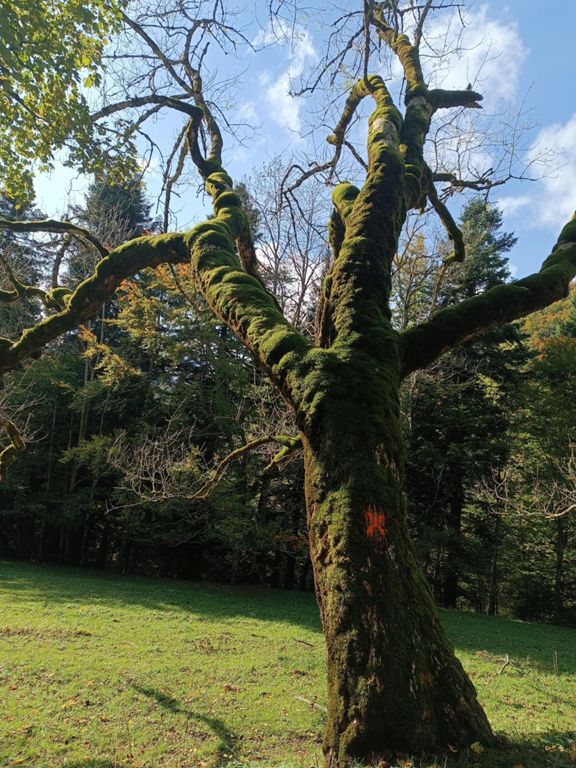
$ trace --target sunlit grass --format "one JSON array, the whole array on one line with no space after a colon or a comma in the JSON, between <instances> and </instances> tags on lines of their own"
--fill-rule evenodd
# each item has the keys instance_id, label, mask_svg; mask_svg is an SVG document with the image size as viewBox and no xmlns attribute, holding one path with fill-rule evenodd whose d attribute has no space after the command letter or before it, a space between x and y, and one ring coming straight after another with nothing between
<instances>
[{"instance_id":1,"label":"sunlit grass","mask_svg":"<svg viewBox=\"0 0 576 768\"><path fill-rule=\"evenodd\" d=\"M33 768L202 768L253 766L260 768L315 768L321 764L324 687L323 644L314 597L307 594L121 577L92 572L0 563L0 765ZM576 763L573 732L576 728L576 630L445 612L443 619L496 730L503 731L514 746L506 750L478 755L471 749L458 757L459 764L506 766L567 766Z\"/></svg>"}]
</instances>

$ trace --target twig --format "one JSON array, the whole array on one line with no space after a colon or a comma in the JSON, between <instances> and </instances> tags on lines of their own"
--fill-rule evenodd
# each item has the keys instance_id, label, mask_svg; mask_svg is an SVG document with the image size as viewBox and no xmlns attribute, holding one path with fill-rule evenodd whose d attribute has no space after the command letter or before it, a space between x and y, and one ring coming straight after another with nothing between
<instances>
[{"instance_id":1,"label":"twig","mask_svg":"<svg viewBox=\"0 0 576 768\"><path fill-rule=\"evenodd\" d=\"M295 699L296 700L303 702L307 704L312 708L316 708L325 713L328 711L326 707L315 702L305 697L301 696L296 696Z\"/></svg>"}]
</instances>

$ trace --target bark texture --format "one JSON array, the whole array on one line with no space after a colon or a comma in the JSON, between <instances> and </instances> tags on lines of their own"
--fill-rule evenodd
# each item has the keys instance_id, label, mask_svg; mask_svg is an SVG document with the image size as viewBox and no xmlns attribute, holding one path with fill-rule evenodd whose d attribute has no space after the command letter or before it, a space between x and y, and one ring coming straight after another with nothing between
<instances>
[{"instance_id":1,"label":"bark texture","mask_svg":"<svg viewBox=\"0 0 576 768\"><path fill-rule=\"evenodd\" d=\"M451 746L465 746L479 740L486 744L494 738L473 686L464 672L439 622L430 591L417 562L407 530L403 490L404 458L399 419L399 363L397 335L388 327L388 351L386 367L366 353L347 348L318 355L314 369L308 373L315 396L302 404L299 416L305 447L306 496L309 522L310 547L318 600L327 647L328 691L328 714L324 745L327 767L340 768L355 760L394 759L398 754L445 753ZM321 378L326 383L321 392L316 384Z\"/></svg>"}]
</instances>

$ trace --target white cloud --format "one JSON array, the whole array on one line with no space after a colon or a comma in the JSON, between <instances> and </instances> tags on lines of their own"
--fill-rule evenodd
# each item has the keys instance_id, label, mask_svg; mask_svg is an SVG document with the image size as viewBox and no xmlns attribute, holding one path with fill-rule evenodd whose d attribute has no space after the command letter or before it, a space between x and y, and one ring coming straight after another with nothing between
<instances>
[{"instance_id":1,"label":"white cloud","mask_svg":"<svg viewBox=\"0 0 576 768\"><path fill-rule=\"evenodd\" d=\"M446 17L438 16L427 28L426 39L421 48L427 77L434 87L462 89L469 83L484 95L485 105L491 106L500 99L511 100L516 96L521 68L528 51L522 41L516 23L492 18L486 6L482 6L466 15L463 29L456 14L447 26Z\"/></svg>"},{"instance_id":2,"label":"white cloud","mask_svg":"<svg viewBox=\"0 0 576 768\"><path fill-rule=\"evenodd\" d=\"M498 199L497 203L504 215L513 217L521 212L523 222L527 222L531 227L548 229L556 233L570 218L576 207L576 112L564 124L557 123L544 127L536 137L525 157L526 174L539 180L529 185L527 194L504 196Z\"/></svg>"},{"instance_id":3,"label":"white cloud","mask_svg":"<svg viewBox=\"0 0 576 768\"><path fill-rule=\"evenodd\" d=\"M508 196L502 197L497 200L497 204L504 216L513 216L518 213L518 212L527 208L533 203L532 198L528 195L520 195L518 196Z\"/></svg>"},{"instance_id":4,"label":"white cloud","mask_svg":"<svg viewBox=\"0 0 576 768\"><path fill-rule=\"evenodd\" d=\"M252 101L246 101L241 104L237 110L237 117L240 121L244 121L248 123L253 125L258 121L258 117L255 105Z\"/></svg>"},{"instance_id":5,"label":"white cloud","mask_svg":"<svg viewBox=\"0 0 576 768\"><path fill-rule=\"evenodd\" d=\"M501 132L504 128L503 118L497 116L504 111L502 102L514 100L517 94L522 64L528 53L515 23L505 19L492 17L486 5L465 13L463 25L461 14L452 9L431 18L420 46L425 78L431 87L461 90L469 85L484 96L483 110L439 110L435 115L427 149L432 167L452 172L463 178L478 178L500 166L502 161L500 155Z\"/></svg>"},{"instance_id":6,"label":"white cloud","mask_svg":"<svg viewBox=\"0 0 576 768\"><path fill-rule=\"evenodd\" d=\"M300 109L300 99L291 95L292 83L302 75L307 65L318 60L318 55L314 47L312 38L308 31L302 27L292 27L278 20L273 27L259 33L254 42L257 45L269 45L275 43L288 48L288 66L275 78L269 73L264 73L261 77L261 81L265 88L266 99L272 111L273 119L287 129L294 132L298 132L301 126Z\"/></svg>"},{"instance_id":7,"label":"white cloud","mask_svg":"<svg viewBox=\"0 0 576 768\"><path fill-rule=\"evenodd\" d=\"M536 220L540 225L557 229L570 218L576 207L576 112L563 124L557 123L546 127L541 130L528 154L528 160L533 162L536 172L545 175L538 185L533 197ZM551 153L556 155L551 159Z\"/></svg>"}]
</instances>

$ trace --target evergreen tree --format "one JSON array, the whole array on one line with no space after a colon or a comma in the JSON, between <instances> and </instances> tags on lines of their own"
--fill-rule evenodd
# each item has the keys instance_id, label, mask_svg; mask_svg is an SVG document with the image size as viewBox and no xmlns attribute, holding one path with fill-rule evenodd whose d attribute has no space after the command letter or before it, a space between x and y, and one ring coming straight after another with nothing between
<instances>
[{"instance_id":1,"label":"evergreen tree","mask_svg":"<svg viewBox=\"0 0 576 768\"><path fill-rule=\"evenodd\" d=\"M514 442L515 478L510 492L520 535L515 560L519 565L511 574L511 591L514 610L521 618L552 620L559 622L576 621L576 602L574 598L576 582L576 405L574 399L576 384L576 293L574 287L568 298L536 314L521 324L532 357L526 370L529 374L520 390L519 413L514 421L511 438Z\"/></svg>"},{"instance_id":2,"label":"evergreen tree","mask_svg":"<svg viewBox=\"0 0 576 768\"><path fill-rule=\"evenodd\" d=\"M517 343L513 326L509 325L482 335L452 351L430 370L419 374L411 391L409 449L407 484L419 550L437 599L446 607L455 607L462 598L469 605L495 613L498 605L498 585L490 575L497 572L498 542L501 533L486 516L465 517L465 508L474 501L477 484L505 463L508 451L507 436L513 382L524 355ZM502 217L499 211L481 199L474 199L466 206L461 217L461 227L467 248L466 262L457 265L437 296L438 304L446 307L501 284L509 277L506 255L517 239L511 234L501 232Z\"/></svg>"}]
</instances>

